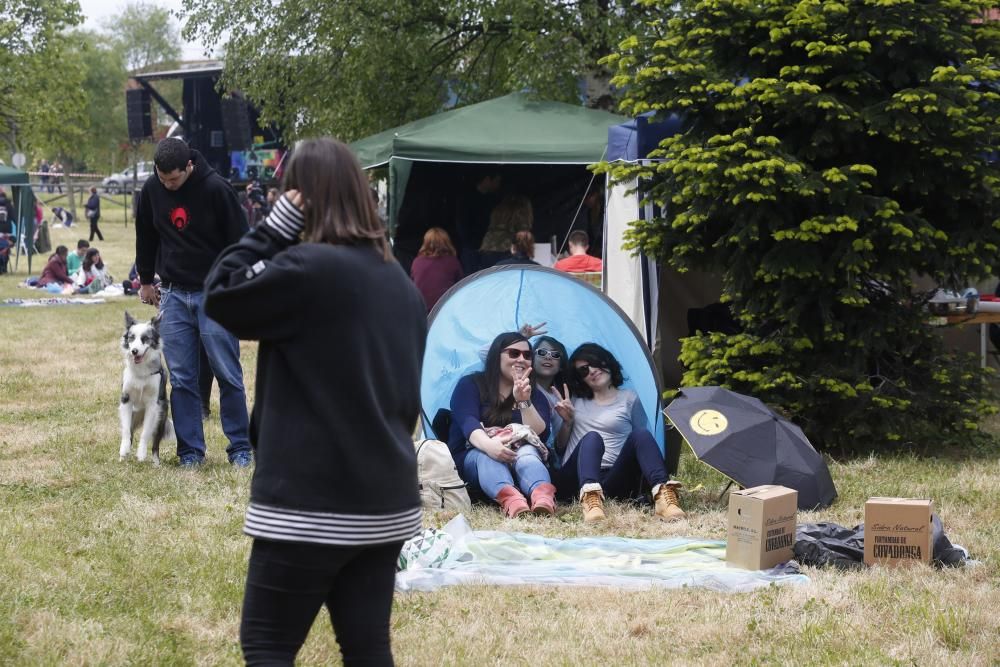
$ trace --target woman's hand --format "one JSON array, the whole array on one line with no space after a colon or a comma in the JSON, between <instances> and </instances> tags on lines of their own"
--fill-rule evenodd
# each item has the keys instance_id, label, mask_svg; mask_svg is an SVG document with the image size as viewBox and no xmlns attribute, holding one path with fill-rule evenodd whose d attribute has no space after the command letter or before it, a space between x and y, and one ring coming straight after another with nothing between
<instances>
[{"instance_id":1,"label":"woman's hand","mask_svg":"<svg viewBox=\"0 0 1000 667\"><path fill-rule=\"evenodd\" d=\"M524 324L519 331L525 338L530 338L534 336L543 335L547 333L546 326L547 322L542 322L536 325Z\"/></svg>"},{"instance_id":2,"label":"woman's hand","mask_svg":"<svg viewBox=\"0 0 1000 667\"><path fill-rule=\"evenodd\" d=\"M563 384L563 394L561 394L557 388L553 387L550 390L559 400L553 407L565 423L570 423L574 420L575 410L571 400L569 391L567 385Z\"/></svg>"},{"instance_id":3,"label":"woman's hand","mask_svg":"<svg viewBox=\"0 0 1000 667\"><path fill-rule=\"evenodd\" d=\"M500 435L489 438L486 447L482 449L489 457L499 462L506 464L513 463L516 458L516 452L507 446L510 440L511 435Z\"/></svg>"},{"instance_id":4,"label":"woman's hand","mask_svg":"<svg viewBox=\"0 0 1000 667\"><path fill-rule=\"evenodd\" d=\"M285 191L284 196L288 198L290 202L300 210L304 210L304 203L301 194L298 190L294 189L289 190Z\"/></svg>"},{"instance_id":5,"label":"woman's hand","mask_svg":"<svg viewBox=\"0 0 1000 667\"><path fill-rule=\"evenodd\" d=\"M515 375L512 394L515 402L529 401L531 398L531 387L530 378L531 368L527 368L523 374L514 371Z\"/></svg>"}]
</instances>

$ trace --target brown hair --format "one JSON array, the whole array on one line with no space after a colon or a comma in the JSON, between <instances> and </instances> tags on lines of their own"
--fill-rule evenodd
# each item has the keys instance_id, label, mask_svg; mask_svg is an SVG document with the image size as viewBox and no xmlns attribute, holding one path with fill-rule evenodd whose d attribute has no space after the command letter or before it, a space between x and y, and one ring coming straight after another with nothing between
<instances>
[{"instance_id":1,"label":"brown hair","mask_svg":"<svg viewBox=\"0 0 1000 667\"><path fill-rule=\"evenodd\" d=\"M303 197L305 222L303 238L309 242L343 245L369 245L379 250L386 261L391 260L392 256L384 228L372 200L367 180L354 154L345 144L328 137L300 141L294 149L283 179L283 190L298 189Z\"/></svg>"},{"instance_id":2,"label":"brown hair","mask_svg":"<svg viewBox=\"0 0 1000 667\"><path fill-rule=\"evenodd\" d=\"M439 227L431 227L424 235L423 242L418 254L419 256L430 257L455 256L456 252L448 234L445 230Z\"/></svg>"},{"instance_id":3,"label":"brown hair","mask_svg":"<svg viewBox=\"0 0 1000 667\"><path fill-rule=\"evenodd\" d=\"M514 237L512 244L513 251L524 255L529 258L533 258L535 241L532 232L528 231L519 231Z\"/></svg>"},{"instance_id":4,"label":"brown hair","mask_svg":"<svg viewBox=\"0 0 1000 667\"><path fill-rule=\"evenodd\" d=\"M489 227L480 248L483 251L508 251L511 240L518 231L529 230L533 227L533 210L531 202L527 197L519 195L508 195L495 206L491 213Z\"/></svg>"}]
</instances>

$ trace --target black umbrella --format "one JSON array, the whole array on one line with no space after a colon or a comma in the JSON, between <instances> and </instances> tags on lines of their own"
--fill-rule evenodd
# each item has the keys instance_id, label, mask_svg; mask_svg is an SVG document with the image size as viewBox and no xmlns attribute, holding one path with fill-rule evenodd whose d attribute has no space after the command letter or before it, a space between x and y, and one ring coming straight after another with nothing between
<instances>
[{"instance_id":1,"label":"black umbrella","mask_svg":"<svg viewBox=\"0 0 1000 667\"><path fill-rule=\"evenodd\" d=\"M714 468L745 488L766 484L782 485L798 491L798 507L805 510L829 506L838 496L825 461L815 450L799 427L778 415L759 400L719 387L695 387L682 389L665 410L666 416L688 443L699 460Z\"/></svg>"}]
</instances>

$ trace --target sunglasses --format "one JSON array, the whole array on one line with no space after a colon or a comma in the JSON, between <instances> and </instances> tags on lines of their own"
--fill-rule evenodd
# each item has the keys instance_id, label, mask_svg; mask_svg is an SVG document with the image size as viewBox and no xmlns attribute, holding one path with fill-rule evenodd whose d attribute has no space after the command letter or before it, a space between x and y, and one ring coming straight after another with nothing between
<instances>
[{"instance_id":1,"label":"sunglasses","mask_svg":"<svg viewBox=\"0 0 1000 667\"><path fill-rule=\"evenodd\" d=\"M543 349L539 349L535 352L537 356L545 358L547 357L555 360L559 360L562 356L560 352L552 350Z\"/></svg>"},{"instance_id":2,"label":"sunglasses","mask_svg":"<svg viewBox=\"0 0 1000 667\"><path fill-rule=\"evenodd\" d=\"M509 359L514 360L518 359L519 357L525 360L530 361L532 357L532 352L529 350L523 350L512 348L508 348L503 351Z\"/></svg>"},{"instance_id":3,"label":"sunglasses","mask_svg":"<svg viewBox=\"0 0 1000 667\"><path fill-rule=\"evenodd\" d=\"M598 366L592 366L588 364L584 364L576 367L576 371L581 379L586 378L590 373L593 368L603 371L607 372L606 369L602 368Z\"/></svg>"}]
</instances>

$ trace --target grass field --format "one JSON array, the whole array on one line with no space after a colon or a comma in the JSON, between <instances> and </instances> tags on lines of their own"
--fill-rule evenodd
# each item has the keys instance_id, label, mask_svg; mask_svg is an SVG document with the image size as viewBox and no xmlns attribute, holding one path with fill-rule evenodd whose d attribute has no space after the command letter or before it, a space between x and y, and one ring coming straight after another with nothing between
<instances>
[{"instance_id":1,"label":"grass field","mask_svg":"<svg viewBox=\"0 0 1000 667\"><path fill-rule=\"evenodd\" d=\"M153 309L127 297L99 305L40 308L0 307L0 550L0 665L239 665L237 632L249 541L240 533L249 475L225 465L224 439L216 419L208 429L209 464L196 471L179 471L169 450L162 467L118 462L117 406L121 366L118 347L124 309L144 318L153 316ZM1000 464L995 453L932 457L867 457L830 463L841 498L829 511L799 515L802 521L830 520L849 526L861 521L864 499L875 494L932 497L952 540L969 548L982 565L969 570L872 570L848 574L807 569L810 584L728 596L701 590L622 592L600 589L458 587L427 594L396 595L392 625L395 659L402 665L473 664L563 665L706 664L991 665L1000 662ZM583 527L577 507L563 507L555 519L503 520L494 509L476 508L469 519L475 528L522 530L554 536L613 534L633 537L696 536L724 538L724 509L718 500L722 479L686 456L679 476L694 490L683 495L690 520L669 526L653 522L644 511L614 504L604 526ZM121 213L108 205L102 227L107 241L96 244L116 277L127 273L134 249L133 227L122 225ZM299 657L302 665L336 664L338 652L324 611ZM0 275L0 299L46 296L14 286L27 275L23 262L19 274ZM253 394L256 345L242 345L249 395ZM53 231L53 243L73 247L85 229ZM427 524L442 523L447 517L427 516ZM32 268L39 274L45 258L39 257Z\"/></svg>"}]
</instances>

